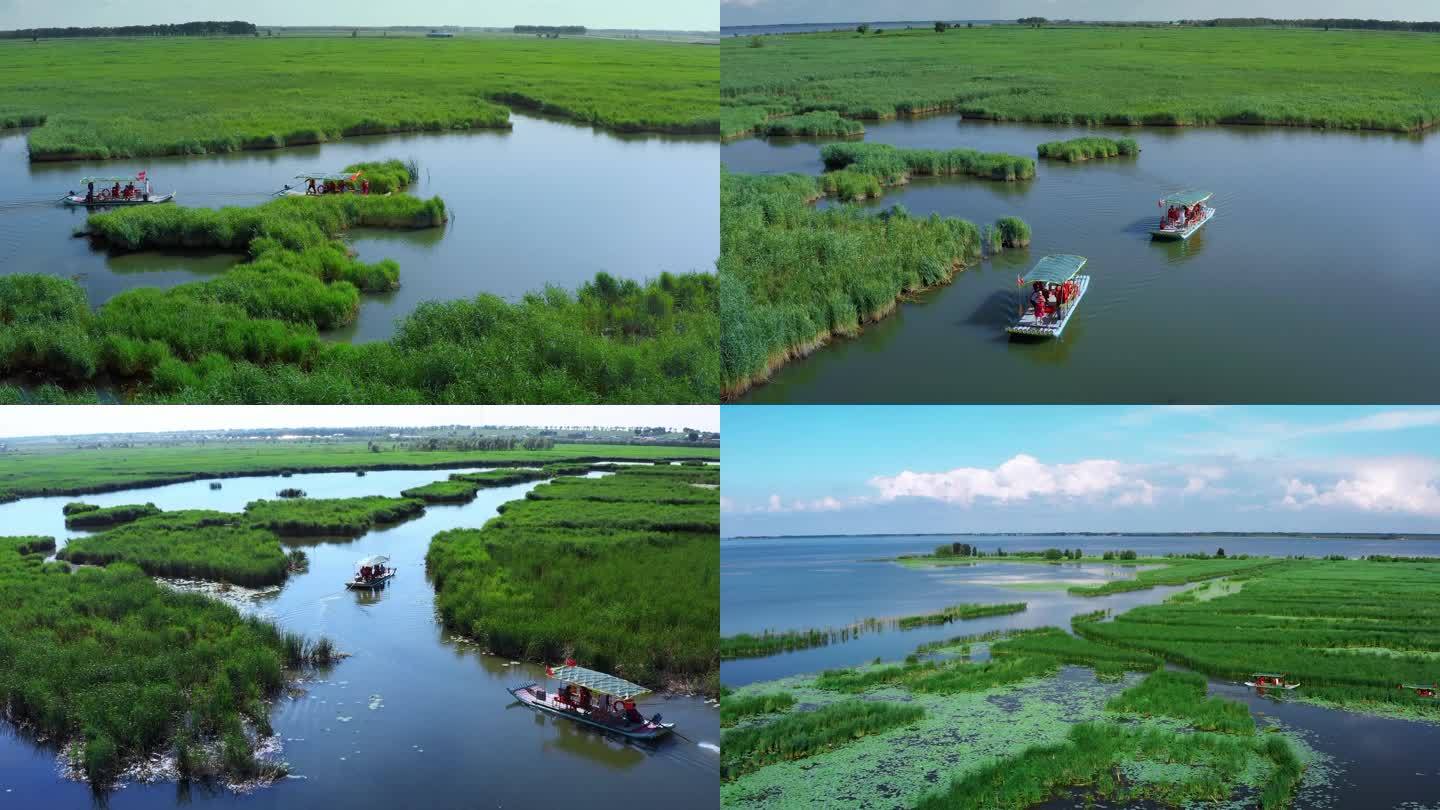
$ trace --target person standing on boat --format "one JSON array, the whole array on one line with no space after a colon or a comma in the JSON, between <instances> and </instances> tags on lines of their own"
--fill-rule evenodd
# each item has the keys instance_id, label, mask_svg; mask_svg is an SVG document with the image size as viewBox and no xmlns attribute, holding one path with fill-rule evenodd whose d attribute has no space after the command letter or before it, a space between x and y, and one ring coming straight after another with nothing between
<instances>
[{"instance_id":1,"label":"person standing on boat","mask_svg":"<svg viewBox=\"0 0 1440 810\"><path fill-rule=\"evenodd\" d=\"M94 184L93 180L88 182L87 192L86 197L86 202L90 203L94 201Z\"/></svg>"}]
</instances>

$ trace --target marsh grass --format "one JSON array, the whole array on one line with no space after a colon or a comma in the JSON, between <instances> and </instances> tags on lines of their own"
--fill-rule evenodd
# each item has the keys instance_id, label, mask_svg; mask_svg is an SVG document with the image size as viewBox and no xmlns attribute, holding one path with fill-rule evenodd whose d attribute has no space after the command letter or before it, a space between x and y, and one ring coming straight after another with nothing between
<instances>
[{"instance_id":1,"label":"marsh grass","mask_svg":"<svg viewBox=\"0 0 1440 810\"><path fill-rule=\"evenodd\" d=\"M900 617L897 622L900 629L910 629L919 627L946 624L957 621L1022 612L1027 609L1027 603L978 604L968 603L949 606L939 611L925 614Z\"/></svg>"},{"instance_id":2,"label":"marsh grass","mask_svg":"<svg viewBox=\"0 0 1440 810\"><path fill-rule=\"evenodd\" d=\"M1035 628L1024 634L1014 634L991 645L992 656L1049 656L1069 664L1097 667L1105 665L1125 668L1132 671L1151 671L1162 663L1158 657L1142 652L1101 643L1066 633L1058 627Z\"/></svg>"},{"instance_id":3,"label":"marsh grass","mask_svg":"<svg viewBox=\"0 0 1440 810\"><path fill-rule=\"evenodd\" d=\"M401 495L406 498L414 498L430 503L464 503L474 499L478 487L473 483L460 480L435 481L425 485L402 490Z\"/></svg>"},{"instance_id":4,"label":"marsh grass","mask_svg":"<svg viewBox=\"0 0 1440 810\"><path fill-rule=\"evenodd\" d=\"M996 180L1012 181L1032 178L1036 172L1033 159L999 153L986 153L971 149L961 148L949 150L907 149L879 143L834 143L821 148L821 157L828 171L846 169L875 177L882 185L891 186L907 183L912 176L944 176L967 175Z\"/></svg>"},{"instance_id":5,"label":"marsh grass","mask_svg":"<svg viewBox=\"0 0 1440 810\"><path fill-rule=\"evenodd\" d=\"M71 749L97 791L105 788L125 763L179 748L186 771L232 774L226 761L206 762L203 747L187 743L240 735L245 753L251 752L243 724L268 728L264 699L275 697L284 686L286 665L302 663L290 651L308 644L298 636L285 639L274 624L241 616L234 608L207 597L163 589L136 566L124 563L70 571L64 566L42 566L36 554L54 547L52 538L2 538L0 546L0 642L0 698L11 721L27 725L38 734ZM241 743L233 743L238 762Z\"/></svg>"},{"instance_id":6,"label":"marsh grass","mask_svg":"<svg viewBox=\"0 0 1440 810\"><path fill-rule=\"evenodd\" d=\"M1136 140L1127 137L1117 139L1095 136L1043 143L1037 147L1038 157L1062 160L1069 162L1079 162L1097 158L1104 158L1135 155L1140 151Z\"/></svg>"},{"instance_id":7,"label":"marsh grass","mask_svg":"<svg viewBox=\"0 0 1440 810\"><path fill-rule=\"evenodd\" d=\"M794 695L788 692L773 692L739 697L722 697L720 703L721 727L731 727L739 721L757 715L777 713L791 708L796 702Z\"/></svg>"},{"instance_id":8,"label":"marsh grass","mask_svg":"<svg viewBox=\"0 0 1440 810\"><path fill-rule=\"evenodd\" d=\"M606 497L628 489L624 500L598 501L580 497L514 500L482 528L445 531L433 537L426 558L442 620L449 630L467 635L497 654L552 664L568 656L585 665L655 688L672 679L714 678L719 660L716 644L719 613L718 491L697 489L709 502L674 505L660 502L671 487L666 478L694 474L689 467L642 468L644 472L625 467L606 479L578 479L541 485L583 491L602 482Z\"/></svg>"},{"instance_id":9,"label":"marsh grass","mask_svg":"<svg viewBox=\"0 0 1440 810\"><path fill-rule=\"evenodd\" d=\"M984 663L973 663L965 660L935 661L915 661L893 665L878 664L862 668L825 670L813 682L818 689L854 694L863 693L877 688L900 687L916 692L942 694L977 691L1032 678L1054 675L1059 669L1059 660L1043 655L1020 656L995 657Z\"/></svg>"},{"instance_id":10,"label":"marsh grass","mask_svg":"<svg viewBox=\"0 0 1440 810\"><path fill-rule=\"evenodd\" d=\"M364 162L352 164L344 168L345 173L361 173L362 178L369 181L371 194L384 194L401 191L419 179L418 163L414 160L406 161L395 159L389 159L384 161Z\"/></svg>"},{"instance_id":11,"label":"marsh grass","mask_svg":"<svg viewBox=\"0 0 1440 810\"><path fill-rule=\"evenodd\" d=\"M245 508L245 518L249 523L286 537L355 537L366 533L377 525L398 523L418 516L424 512L424 503L420 499L369 496L365 497L331 499L259 500L248 503Z\"/></svg>"},{"instance_id":12,"label":"marsh grass","mask_svg":"<svg viewBox=\"0 0 1440 810\"><path fill-rule=\"evenodd\" d=\"M1028 247L1031 241L1031 227L1020 218L1011 216L1001 218L995 222L994 229L995 238L1002 248L1019 248Z\"/></svg>"},{"instance_id":13,"label":"marsh grass","mask_svg":"<svg viewBox=\"0 0 1440 810\"><path fill-rule=\"evenodd\" d=\"M806 136L851 137L863 135L865 130L860 122L842 117L837 112L825 110L769 119L759 126L760 134L772 137L781 136Z\"/></svg>"},{"instance_id":14,"label":"marsh grass","mask_svg":"<svg viewBox=\"0 0 1440 810\"><path fill-rule=\"evenodd\" d=\"M65 524L67 528L83 528L87 529L108 527L130 522L143 517L147 517L160 514L161 510L152 503L122 505L105 508L95 508L66 513Z\"/></svg>"},{"instance_id":15,"label":"marsh grass","mask_svg":"<svg viewBox=\"0 0 1440 810\"><path fill-rule=\"evenodd\" d=\"M199 578L257 587L279 584L287 577L288 563L275 534L248 524L239 515L203 510L185 510L144 517L95 535L71 540L56 556L71 563L106 566L119 562L132 562L153 576Z\"/></svg>"},{"instance_id":16,"label":"marsh grass","mask_svg":"<svg viewBox=\"0 0 1440 810\"><path fill-rule=\"evenodd\" d=\"M859 738L916 722L924 716L924 710L917 706L853 700L829 705L813 711L792 713L765 725L730 730L723 734L721 746L721 780L728 781L770 764L806 758L838 746L848 744Z\"/></svg>"},{"instance_id":17,"label":"marsh grass","mask_svg":"<svg viewBox=\"0 0 1440 810\"><path fill-rule=\"evenodd\" d=\"M1206 697L1207 683L1205 677L1197 673L1162 670L1151 673L1139 684L1125 691L1107 704L1107 710L1143 716L1162 716L1180 719L1199 730L1242 735L1254 735L1255 724L1247 705L1236 701Z\"/></svg>"}]
</instances>

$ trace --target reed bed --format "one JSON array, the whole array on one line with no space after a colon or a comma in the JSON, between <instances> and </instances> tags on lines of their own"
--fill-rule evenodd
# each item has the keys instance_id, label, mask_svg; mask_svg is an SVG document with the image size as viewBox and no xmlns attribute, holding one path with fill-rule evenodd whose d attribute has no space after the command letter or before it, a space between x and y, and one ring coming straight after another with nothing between
<instances>
[{"instance_id":1,"label":"reed bed","mask_svg":"<svg viewBox=\"0 0 1440 810\"><path fill-rule=\"evenodd\" d=\"M0 635L0 704L7 706L10 719L59 744L74 747L94 789L103 789L126 763L170 751L183 753L194 773L239 776L226 760L211 760L200 743L231 736L235 763L252 751L243 727L269 728L265 699L276 696L285 684L285 667L308 663L292 651L318 648L299 636L285 636L271 623L248 617L212 598L161 588L138 567L124 563L69 572L64 566L42 566L36 554L55 547L51 538L0 538Z\"/></svg>"},{"instance_id":2,"label":"reed bed","mask_svg":"<svg viewBox=\"0 0 1440 810\"><path fill-rule=\"evenodd\" d=\"M1032 159L1000 153L984 153L977 150L962 148L949 150L907 149L879 143L834 143L821 148L821 157L827 169L832 171L846 169L875 177L882 185L891 186L907 183L912 176L946 176L967 175L997 180L1012 181L1033 178L1036 167Z\"/></svg>"},{"instance_id":3,"label":"reed bed","mask_svg":"<svg viewBox=\"0 0 1440 810\"><path fill-rule=\"evenodd\" d=\"M93 70L94 41L57 39L35 44L6 43L0 50L0 73L26 77L23 87L10 82L0 90L0 126L39 125L28 135L31 160L100 159L235 152L329 142L352 136L408 131L436 132L510 128L510 107L535 110L616 131L718 133L717 91L720 71L718 50L636 40L581 38L551 40L499 37L468 38L446 43L442 51L422 38L166 38L110 39L102 46L128 69L108 72L97 82ZM136 99L146 100L139 115Z\"/></svg>"},{"instance_id":4,"label":"reed bed","mask_svg":"<svg viewBox=\"0 0 1440 810\"><path fill-rule=\"evenodd\" d=\"M428 503L465 503L474 499L478 488L475 483L459 480L445 480L407 489L401 492L402 497L418 499Z\"/></svg>"},{"instance_id":5,"label":"reed bed","mask_svg":"<svg viewBox=\"0 0 1440 810\"><path fill-rule=\"evenodd\" d=\"M247 503L244 517L252 524L284 537L358 537L378 525L398 523L417 517L424 512L424 502L418 499L368 496L351 498L287 500L278 501L260 500Z\"/></svg>"},{"instance_id":6,"label":"reed bed","mask_svg":"<svg viewBox=\"0 0 1440 810\"><path fill-rule=\"evenodd\" d=\"M1439 563L1377 563L1365 561L1292 560L1257 570L1241 590L1203 602L1169 603L1132 609L1110 621L1078 624L1075 632L1103 643L1139 649L1216 677L1239 681L1258 671L1287 673L1301 688L1284 694L1293 699L1313 699L1357 710L1433 718L1440 717L1440 705L1399 685L1435 683L1435 656L1440 654L1440 625L1426 606L1437 598Z\"/></svg>"},{"instance_id":7,"label":"reed bed","mask_svg":"<svg viewBox=\"0 0 1440 810\"><path fill-rule=\"evenodd\" d=\"M246 524L239 515L205 510L184 510L145 517L92 536L73 539L57 554L57 558L78 564L107 566L119 562L133 563L152 576L196 578L228 582L249 587L261 587L283 583L288 573L287 561L275 533Z\"/></svg>"},{"instance_id":8,"label":"reed bed","mask_svg":"<svg viewBox=\"0 0 1440 810\"><path fill-rule=\"evenodd\" d=\"M901 617L897 621L898 627L903 630L926 626L947 624L952 622L999 615L1006 615L1025 611L1028 603L1018 602L1016 603L982 604L967 603L949 606L939 611L925 614Z\"/></svg>"},{"instance_id":9,"label":"reed bed","mask_svg":"<svg viewBox=\"0 0 1440 810\"><path fill-rule=\"evenodd\" d=\"M1155 716L1173 717L1184 721L1198 730L1241 735L1254 735L1255 724L1247 706L1236 701L1207 697L1207 683L1205 677L1196 673L1160 669L1150 674L1140 684L1128 689L1107 704L1107 710L1146 717Z\"/></svg>"},{"instance_id":10,"label":"reed bed","mask_svg":"<svg viewBox=\"0 0 1440 810\"><path fill-rule=\"evenodd\" d=\"M1105 644L1069 634L1058 628L1047 626L1022 635L1014 635L991 645L992 656L1049 656L1068 664L1096 667L1106 665L1122 667L1132 671L1151 671L1162 663L1158 657L1138 651Z\"/></svg>"},{"instance_id":11,"label":"reed bed","mask_svg":"<svg viewBox=\"0 0 1440 810\"><path fill-rule=\"evenodd\" d=\"M770 764L806 758L854 741L859 738L916 722L925 715L921 707L855 700L828 705L814 711L792 713L765 725L730 730L723 734L721 746L721 780L728 781Z\"/></svg>"},{"instance_id":12,"label":"reed bed","mask_svg":"<svg viewBox=\"0 0 1440 810\"><path fill-rule=\"evenodd\" d=\"M1269 772L1260 788L1260 807L1271 810L1287 807L1304 768L1287 740L1270 734L1262 741L1230 735L1175 732L1163 729L1136 728L1110 723L1081 723L1072 727L1064 743L1032 747L1021 754L972 771L916 804L917 810L1022 810L1079 789L1086 801L1099 800L1123 805L1147 803L1176 807L1231 801L1238 788L1248 785L1256 766ZM1153 778L1127 777L1123 765L1147 763L1187 765L1178 775L1161 767Z\"/></svg>"},{"instance_id":13,"label":"reed bed","mask_svg":"<svg viewBox=\"0 0 1440 810\"><path fill-rule=\"evenodd\" d=\"M758 126L760 133L766 136L851 137L863 135L865 130L860 122L842 117L836 112L826 110L768 119Z\"/></svg>"},{"instance_id":14,"label":"reed bed","mask_svg":"<svg viewBox=\"0 0 1440 810\"><path fill-rule=\"evenodd\" d=\"M62 508L62 514L67 517L73 515L85 512L95 511L101 508L97 505L81 502L71 502L66 504Z\"/></svg>"},{"instance_id":15,"label":"reed bed","mask_svg":"<svg viewBox=\"0 0 1440 810\"><path fill-rule=\"evenodd\" d=\"M720 704L721 726L726 727L734 726L739 721L753 716L782 712L792 707L796 702L794 695L788 692L772 692L739 697L722 697Z\"/></svg>"},{"instance_id":16,"label":"reed bed","mask_svg":"<svg viewBox=\"0 0 1440 810\"><path fill-rule=\"evenodd\" d=\"M81 528L88 529L109 527L160 514L161 510L152 503L122 505L105 508L93 508L65 513L65 524L67 528ZM68 504L67 509L76 504Z\"/></svg>"},{"instance_id":17,"label":"reed bed","mask_svg":"<svg viewBox=\"0 0 1440 810\"><path fill-rule=\"evenodd\" d=\"M550 473L541 469L518 468L491 470L478 473L459 473L450 475L450 480L474 485L478 488L491 488L509 486L532 481L544 480L551 477Z\"/></svg>"},{"instance_id":18,"label":"reed bed","mask_svg":"<svg viewBox=\"0 0 1440 810\"><path fill-rule=\"evenodd\" d=\"M303 490L296 488L285 488L276 492L276 496L280 498L287 498L291 499L298 498L305 498L307 493Z\"/></svg>"},{"instance_id":19,"label":"reed bed","mask_svg":"<svg viewBox=\"0 0 1440 810\"><path fill-rule=\"evenodd\" d=\"M947 282L967 265L980 259L980 232L974 224L959 219L915 218L898 208L877 216L846 206L817 210L808 204L823 195L819 180L801 175L767 176L721 174L721 255L719 263L719 313L726 326L719 338L722 396L735 397L785 363L805 355L835 337L856 334L865 324L890 315L904 296Z\"/></svg>"},{"instance_id":20,"label":"reed bed","mask_svg":"<svg viewBox=\"0 0 1440 810\"><path fill-rule=\"evenodd\" d=\"M1031 241L1031 227L1018 217L1004 217L997 220L994 225L994 231L1001 248L1021 248L1028 247Z\"/></svg>"},{"instance_id":21,"label":"reed bed","mask_svg":"<svg viewBox=\"0 0 1440 810\"><path fill-rule=\"evenodd\" d=\"M717 681L719 601L718 492L708 504L666 505L645 500L645 492L663 493L670 489L660 469L682 477L690 471L680 467L650 468L643 473L626 466L607 479L580 479L573 486L590 485L620 479L632 492L621 502L599 502L581 498L513 500L482 528L445 531L433 537L426 558L442 620L449 630L469 636L496 654L550 663L566 658L656 688L674 679Z\"/></svg>"},{"instance_id":22,"label":"reed bed","mask_svg":"<svg viewBox=\"0 0 1440 810\"><path fill-rule=\"evenodd\" d=\"M758 634L743 633L719 638L719 648L722 659L762 657L796 650L847 642L869 632L879 632L883 627L883 621L876 619L869 619L843 627L779 631L765 630Z\"/></svg>"},{"instance_id":23,"label":"reed bed","mask_svg":"<svg viewBox=\"0 0 1440 810\"><path fill-rule=\"evenodd\" d=\"M861 121L949 111L969 118L1099 126L1248 124L1414 132L1433 126L1440 117L1437 79L1425 71L1431 39L1403 33L1297 31L1273 29L1049 27L1040 30L998 25L958 32L891 31L880 37L840 33L765 37L766 48L750 48L733 37L722 40L721 137L748 135L767 118L824 109ZM1176 70L1175 54L1186 54L1183 68Z\"/></svg>"},{"instance_id":24,"label":"reed bed","mask_svg":"<svg viewBox=\"0 0 1440 810\"><path fill-rule=\"evenodd\" d=\"M1166 558L1164 568L1139 571L1135 578L1112 580L1097 586L1075 586L1068 589L1068 594L1080 596L1102 596L1118 593L1149 589L1158 586L1173 586L1222 577L1241 577L1250 575L1265 567L1277 564L1280 560L1265 558L1240 559L1236 558L1204 559Z\"/></svg>"},{"instance_id":25,"label":"reed bed","mask_svg":"<svg viewBox=\"0 0 1440 810\"><path fill-rule=\"evenodd\" d=\"M993 659L983 663L974 663L964 660L912 662L894 665L877 665L863 668L826 670L817 677L814 684L817 689L856 694L879 688L900 687L916 692L942 694L977 691L1034 678L1051 676L1058 671L1059 661L1053 657L1041 655L1021 656L1017 655Z\"/></svg>"},{"instance_id":26,"label":"reed bed","mask_svg":"<svg viewBox=\"0 0 1440 810\"><path fill-rule=\"evenodd\" d=\"M385 194L400 191L419 180L419 167L415 161L402 161L394 158L382 161L362 162L345 166L344 173L360 173L363 179L369 181L371 194Z\"/></svg>"},{"instance_id":27,"label":"reed bed","mask_svg":"<svg viewBox=\"0 0 1440 810\"><path fill-rule=\"evenodd\" d=\"M1074 162L1079 162L1099 158L1136 155L1140 151L1137 142L1132 138L1127 137L1116 139L1094 136L1042 143L1037 148L1038 157Z\"/></svg>"}]
</instances>

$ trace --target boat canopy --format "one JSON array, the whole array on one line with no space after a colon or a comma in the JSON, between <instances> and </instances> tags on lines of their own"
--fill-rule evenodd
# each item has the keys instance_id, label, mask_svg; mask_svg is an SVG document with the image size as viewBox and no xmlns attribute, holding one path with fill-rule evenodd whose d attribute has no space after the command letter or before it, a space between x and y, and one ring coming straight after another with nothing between
<instances>
[{"instance_id":1,"label":"boat canopy","mask_svg":"<svg viewBox=\"0 0 1440 810\"><path fill-rule=\"evenodd\" d=\"M384 555L373 555L361 559L356 564L357 569L367 566L373 566L377 564L384 564L389 562L389 557Z\"/></svg>"},{"instance_id":2,"label":"boat canopy","mask_svg":"<svg viewBox=\"0 0 1440 810\"><path fill-rule=\"evenodd\" d=\"M1162 198L1161 202L1162 206L1187 207L1207 201L1214 195L1210 191L1186 190Z\"/></svg>"},{"instance_id":3,"label":"boat canopy","mask_svg":"<svg viewBox=\"0 0 1440 810\"><path fill-rule=\"evenodd\" d=\"M651 691L644 687L607 674L577 666L567 665L548 669L550 676L558 680L588 688L592 691L622 699L628 699Z\"/></svg>"},{"instance_id":4,"label":"boat canopy","mask_svg":"<svg viewBox=\"0 0 1440 810\"><path fill-rule=\"evenodd\" d=\"M1045 256L1027 273L1020 280L1021 286L1035 282L1043 282L1055 284L1061 284L1073 278L1083 267L1088 260L1084 257L1073 255L1060 254Z\"/></svg>"},{"instance_id":5,"label":"boat canopy","mask_svg":"<svg viewBox=\"0 0 1440 810\"><path fill-rule=\"evenodd\" d=\"M1251 677L1282 678L1287 677L1286 673L1253 673Z\"/></svg>"},{"instance_id":6,"label":"boat canopy","mask_svg":"<svg viewBox=\"0 0 1440 810\"><path fill-rule=\"evenodd\" d=\"M86 184L93 182L96 183L109 183L139 181L143 181L145 178L138 175L133 176L128 176L82 177L79 183Z\"/></svg>"},{"instance_id":7,"label":"boat canopy","mask_svg":"<svg viewBox=\"0 0 1440 810\"><path fill-rule=\"evenodd\" d=\"M295 179L302 180L333 181L337 182L354 180L355 178L360 176L361 172L346 173L344 172L324 172L322 173L306 173L295 176Z\"/></svg>"}]
</instances>

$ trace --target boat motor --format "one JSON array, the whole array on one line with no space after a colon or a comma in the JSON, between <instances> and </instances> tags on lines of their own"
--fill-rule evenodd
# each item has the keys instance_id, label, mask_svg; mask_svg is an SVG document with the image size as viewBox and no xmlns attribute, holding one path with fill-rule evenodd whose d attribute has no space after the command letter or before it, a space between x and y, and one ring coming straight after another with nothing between
<instances>
[{"instance_id":1,"label":"boat motor","mask_svg":"<svg viewBox=\"0 0 1440 810\"><path fill-rule=\"evenodd\" d=\"M658 712L650 718L650 722L658 727L661 723L662 719L662 715Z\"/></svg>"}]
</instances>

